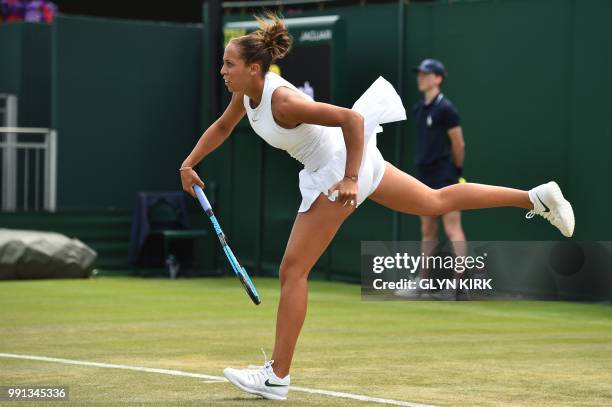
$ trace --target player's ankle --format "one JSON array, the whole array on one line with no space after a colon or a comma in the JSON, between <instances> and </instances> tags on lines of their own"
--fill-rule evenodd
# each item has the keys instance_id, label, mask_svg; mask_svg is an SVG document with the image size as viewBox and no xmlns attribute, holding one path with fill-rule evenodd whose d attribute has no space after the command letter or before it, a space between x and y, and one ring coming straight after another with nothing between
<instances>
[{"instance_id":1,"label":"player's ankle","mask_svg":"<svg viewBox=\"0 0 612 407\"><path fill-rule=\"evenodd\" d=\"M287 368L280 368L276 366L273 365L273 372L276 376L278 379L282 380L286 378L289 374L289 369Z\"/></svg>"}]
</instances>

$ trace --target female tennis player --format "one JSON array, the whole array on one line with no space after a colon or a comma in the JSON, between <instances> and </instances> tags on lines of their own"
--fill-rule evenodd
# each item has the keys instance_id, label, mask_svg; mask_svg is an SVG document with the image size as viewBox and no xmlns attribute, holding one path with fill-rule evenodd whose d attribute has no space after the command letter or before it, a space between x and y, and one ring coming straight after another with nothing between
<instances>
[{"instance_id":1,"label":"female tennis player","mask_svg":"<svg viewBox=\"0 0 612 407\"><path fill-rule=\"evenodd\" d=\"M182 165L180 172L183 190L195 197L192 184L205 185L192 168L224 141L245 114L255 132L272 146L285 150L305 166L299 173L299 183L302 199L279 269L281 291L277 314L275 343L272 358L258 369L225 369L224 374L230 382L244 391L270 399L286 399L290 381L289 370L297 340L305 318L307 306L307 279L310 271L347 217L367 198L393 210L408 214L432 216L459 210L508 206L528 209L527 218L540 215L548 220L566 236L571 236L574 228L573 210L555 182L540 185L528 191L473 183L456 184L437 190L428 187L384 160L376 145L376 133L383 131L379 124L407 119L403 103L391 84L380 76L356 102L351 109L318 102L269 69L271 63L287 54L291 46L292 40L283 21L273 14L266 14L267 19L256 17L261 29L246 35L232 39L225 48L221 73L232 98L223 114L206 130Z\"/></svg>"}]
</instances>

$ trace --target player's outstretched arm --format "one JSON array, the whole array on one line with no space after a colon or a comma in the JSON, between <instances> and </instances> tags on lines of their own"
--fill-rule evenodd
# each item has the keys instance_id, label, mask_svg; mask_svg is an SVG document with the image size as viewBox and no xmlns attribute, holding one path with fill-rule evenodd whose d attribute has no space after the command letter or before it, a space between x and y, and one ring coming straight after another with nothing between
<instances>
[{"instance_id":1,"label":"player's outstretched arm","mask_svg":"<svg viewBox=\"0 0 612 407\"><path fill-rule=\"evenodd\" d=\"M230 102L224 112L202 135L189 155L183 162L181 166L181 181L183 190L195 198L197 198L192 188L192 184L197 184L204 189L204 183L193 169L202 159L221 145L228 137L238 123L246 113L243 103L243 93L234 92Z\"/></svg>"}]
</instances>

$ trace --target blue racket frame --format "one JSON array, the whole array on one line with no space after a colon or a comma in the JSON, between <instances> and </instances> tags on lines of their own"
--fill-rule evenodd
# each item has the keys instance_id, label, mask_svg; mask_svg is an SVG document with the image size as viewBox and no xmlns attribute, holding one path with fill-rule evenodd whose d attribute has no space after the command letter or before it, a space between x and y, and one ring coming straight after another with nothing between
<instances>
[{"instance_id":1,"label":"blue racket frame","mask_svg":"<svg viewBox=\"0 0 612 407\"><path fill-rule=\"evenodd\" d=\"M195 183L192 187L204 211L208 216L214 228L226 256L236 275L241 282L247 293L253 302L258 306L261 302L260 297L245 268L241 266L236 257L227 243L227 239L218 222L212 210L212 208L204 192L200 186Z\"/></svg>"}]
</instances>

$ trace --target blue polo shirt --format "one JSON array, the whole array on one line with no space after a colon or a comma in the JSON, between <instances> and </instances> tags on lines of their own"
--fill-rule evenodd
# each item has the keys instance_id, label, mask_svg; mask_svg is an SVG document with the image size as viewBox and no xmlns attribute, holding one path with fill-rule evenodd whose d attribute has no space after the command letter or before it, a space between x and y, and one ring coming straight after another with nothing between
<instances>
[{"instance_id":1,"label":"blue polo shirt","mask_svg":"<svg viewBox=\"0 0 612 407\"><path fill-rule=\"evenodd\" d=\"M461 124L458 113L450 100L445 97L441 92L430 103L426 105L423 99L418 102L413 108L417 131L417 136L415 156L415 164L418 166L427 166L444 160L451 161L451 144L448 135L448 130Z\"/></svg>"}]
</instances>

